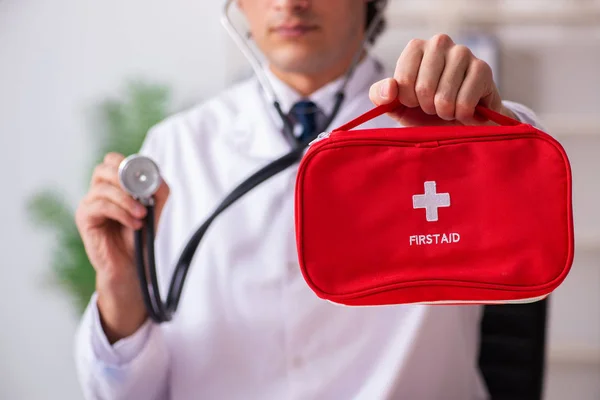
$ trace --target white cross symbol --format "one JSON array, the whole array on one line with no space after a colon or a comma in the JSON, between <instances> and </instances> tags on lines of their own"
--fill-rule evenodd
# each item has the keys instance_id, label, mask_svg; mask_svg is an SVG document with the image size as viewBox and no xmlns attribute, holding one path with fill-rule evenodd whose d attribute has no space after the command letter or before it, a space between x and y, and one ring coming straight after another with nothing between
<instances>
[{"instance_id":1,"label":"white cross symbol","mask_svg":"<svg viewBox=\"0 0 600 400\"><path fill-rule=\"evenodd\" d=\"M426 218L428 222L438 221L438 207L450 207L450 197L449 193L436 193L436 181L427 181L424 183L425 191L425 195L413 195L413 208L416 209L426 208Z\"/></svg>"}]
</instances>

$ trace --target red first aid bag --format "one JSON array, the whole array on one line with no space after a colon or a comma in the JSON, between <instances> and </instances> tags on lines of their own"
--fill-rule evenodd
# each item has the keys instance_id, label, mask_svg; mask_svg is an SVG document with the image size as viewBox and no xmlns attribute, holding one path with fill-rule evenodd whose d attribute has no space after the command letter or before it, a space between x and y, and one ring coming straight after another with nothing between
<instances>
[{"instance_id":1,"label":"red first aid bag","mask_svg":"<svg viewBox=\"0 0 600 400\"><path fill-rule=\"evenodd\" d=\"M308 285L320 297L336 303L354 306L415 303L438 304L487 304L537 301L546 297L564 280L572 265L574 251L571 172L568 158L562 146L549 135L531 126L478 106L477 112L499 125L479 126L353 129L359 125L398 106L398 102L375 108L329 134L322 135L310 145L299 166L295 197L296 240L301 271Z\"/></svg>"}]
</instances>

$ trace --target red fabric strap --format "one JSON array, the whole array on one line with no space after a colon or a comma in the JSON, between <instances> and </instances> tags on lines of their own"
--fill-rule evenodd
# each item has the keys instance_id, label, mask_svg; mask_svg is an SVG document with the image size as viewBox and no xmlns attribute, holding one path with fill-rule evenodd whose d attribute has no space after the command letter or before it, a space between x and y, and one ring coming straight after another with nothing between
<instances>
[{"instance_id":1,"label":"red fabric strap","mask_svg":"<svg viewBox=\"0 0 600 400\"><path fill-rule=\"evenodd\" d=\"M363 114L334 130L335 131L345 131L350 130L366 122L384 114L396 110L401 107L407 107L400 103L396 98L393 102L375 107ZM519 121L501 114L479 104L476 108L477 113L491 121L503 126L513 126L523 124Z\"/></svg>"}]
</instances>

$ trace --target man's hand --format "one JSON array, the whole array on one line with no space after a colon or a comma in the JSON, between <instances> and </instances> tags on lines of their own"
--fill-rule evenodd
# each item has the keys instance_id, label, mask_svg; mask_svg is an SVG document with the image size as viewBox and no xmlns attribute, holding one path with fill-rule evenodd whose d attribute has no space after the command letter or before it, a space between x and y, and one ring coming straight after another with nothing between
<instances>
[{"instance_id":1,"label":"man's hand","mask_svg":"<svg viewBox=\"0 0 600 400\"><path fill-rule=\"evenodd\" d=\"M147 317L143 301L135 264L134 231L141 228L147 211L145 207L126 193L120 186L118 175L118 169L125 156L117 153L108 153L101 164L96 166L87 195L81 201L77 209L75 217L77 228L82 238L87 255L96 273L97 304L103 328L110 343L131 335L143 324ZM163 181L155 196L155 226L157 226L164 206L169 196L169 186Z\"/></svg>"},{"instance_id":2,"label":"man's hand","mask_svg":"<svg viewBox=\"0 0 600 400\"><path fill-rule=\"evenodd\" d=\"M369 95L372 102L376 105L386 104L398 99L403 106L388 114L404 126L447 125L480 125L489 123L475 112L475 107L480 104L514 119L514 114L504 106L493 79L492 70L488 64L474 56L467 47L455 44L449 36L441 33L426 41L415 39L408 44L398 59L393 78L388 78L375 83L371 86Z\"/></svg>"}]
</instances>

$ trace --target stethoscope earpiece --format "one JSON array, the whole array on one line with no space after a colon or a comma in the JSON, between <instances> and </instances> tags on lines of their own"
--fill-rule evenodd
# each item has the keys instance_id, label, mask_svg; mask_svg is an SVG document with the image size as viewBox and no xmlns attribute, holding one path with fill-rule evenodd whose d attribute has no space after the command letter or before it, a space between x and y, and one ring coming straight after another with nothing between
<instances>
[{"instance_id":1,"label":"stethoscope earpiece","mask_svg":"<svg viewBox=\"0 0 600 400\"><path fill-rule=\"evenodd\" d=\"M124 159L119 165L118 174L120 183L124 190L144 204L149 205L152 201L153 196L161 185L162 181L159 169L155 162L145 156L137 154L133 154Z\"/></svg>"}]
</instances>

